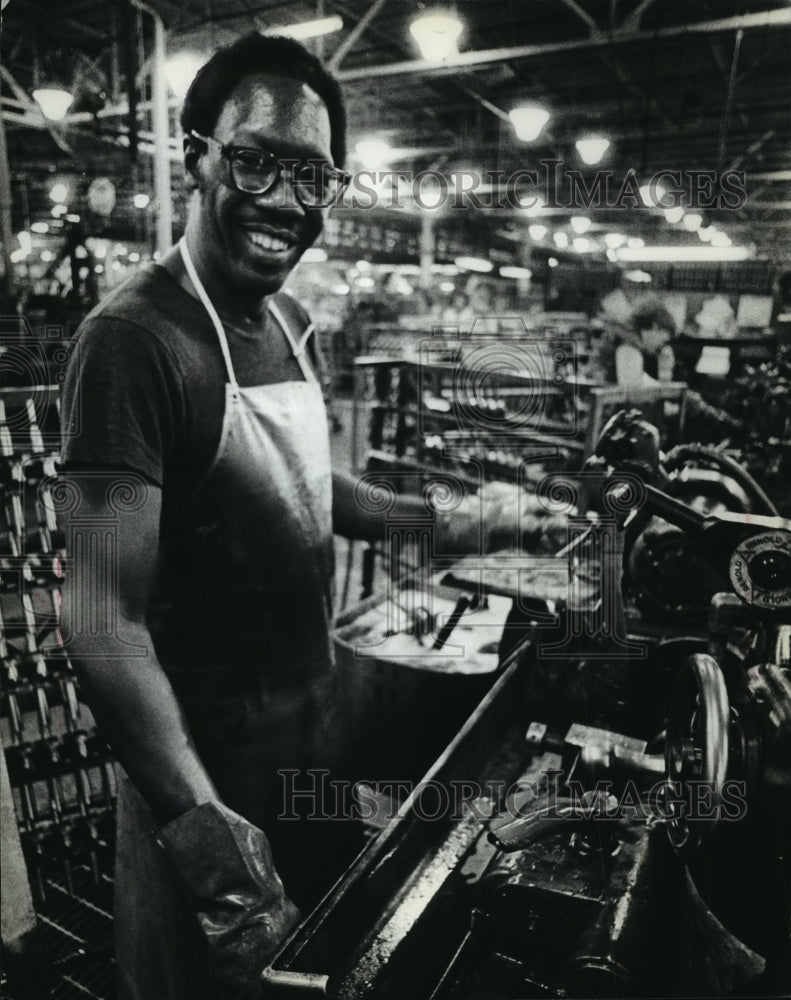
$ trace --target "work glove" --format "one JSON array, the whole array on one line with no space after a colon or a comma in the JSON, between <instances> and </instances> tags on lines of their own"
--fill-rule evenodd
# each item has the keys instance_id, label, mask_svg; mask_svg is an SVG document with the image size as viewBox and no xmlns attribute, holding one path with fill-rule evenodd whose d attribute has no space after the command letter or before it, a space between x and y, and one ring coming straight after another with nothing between
<instances>
[{"instance_id":1,"label":"work glove","mask_svg":"<svg viewBox=\"0 0 791 1000\"><path fill-rule=\"evenodd\" d=\"M262 831L217 801L200 805L160 829L159 841L186 888L209 946L211 974L223 996L231 1000L246 1000L260 996L260 975L272 955L300 919L299 911L287 897L274 867L269 842Z\"/></svg>"}]
</instances>

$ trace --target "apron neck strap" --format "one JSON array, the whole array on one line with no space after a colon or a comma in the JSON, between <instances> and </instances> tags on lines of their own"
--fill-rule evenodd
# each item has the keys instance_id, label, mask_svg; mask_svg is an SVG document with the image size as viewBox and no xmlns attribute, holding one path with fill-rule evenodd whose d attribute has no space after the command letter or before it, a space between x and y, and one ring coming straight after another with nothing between
<instances>
[{"instance_id":1,"label":"apron neck strap","mask_svg":"<svg viewBox=\"0 0 791 1000\"><path fill-rule=\"evenodd\" d=\"M186 237L182 237L179 241L178 245L186 270L199 298L207 312L216 332L226 368L229 383L234 395L238 395L238 387L225 331L219 316L207 293L203 284L196 271L186 241Z\"/></svg>"},{"instance_id":2,"label":"apron neck strap","mask_svg":"<svg viewBox=\"0 0 791 1000\"><path fill-rule=\"evenodd\" d=\"M282 329L291 347L293 355L299 365L304 377L307 382L317 382L316 377L306 358L305 353L307 342L316 327L311 322L303 333L298 341L294 336L283 312L274 300L270 299L268 303L268 307Z\"/></svg>"}]
</instances>

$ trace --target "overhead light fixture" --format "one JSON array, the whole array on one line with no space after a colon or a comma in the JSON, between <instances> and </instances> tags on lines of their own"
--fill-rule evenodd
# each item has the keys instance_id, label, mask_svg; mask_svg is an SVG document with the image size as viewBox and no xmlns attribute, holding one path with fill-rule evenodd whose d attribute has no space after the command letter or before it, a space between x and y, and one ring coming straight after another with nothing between
<instances>
[{"instance_id":1,"label":"overhead light fixture","mask_svg":"<svg viewBox=\"0 0 791 1000\"><path fill-rule=\"evenodd\" d=\"M587 232L591 225L591 221L588 217L577 216L571 217L570 222L571 227L576 234L581 235Z\"/></svg>"},{"instance_id":2,"label":"overhead light fixture","mask_svg":"<svg viewBox=\"0 0 791 1000\"><path fill-rule=\"evenodd\" d=\"M455 259L454 263L461 269L475 271L483 273L487 273L493 271L493 264L486 259L473 256L460 256Z\"/></svg>"},{"instance_id":3,"label":"overhead light fixture","mask_svg":"<svg viewBox=\"0 0 791 1000\"><path fill-rule=\"evenodd\" d=\"M142 192L134 194L133 201L134 207L138 209L145 209L150 203L150 197L147 193Z\"/></svg>"},{"instance_id":4,"label":"overhead light fixture","mask_svg":"<svg viewBox=\"0 0 791 1000\"><path fill-rule=\"evenodd\" d=\"M539 241L543 239L547 232L547 227L542 224L531 224L528 228L528 232L532 240Z\"/></svg>"},{"instance_id":5,"label":"overhead light fixture","mask_svg":"<svg viewBox=\"0 0 791 1000\"><path fill-rule=\"evenodd\" d=\"M538 196L534 196L520 201L520 205L525 214L529 217L534 217L540 215L543 211L545 207L543 200Z\"/></svg>"},{"instance_id":6,"label":"overhead light fixture","mask_svg":"<svg viewBox=\"0 0 791 1000\"><path fill-rule=\"evenodd\" d=\"M448 293L455 291L455 283L449 280L441 281L439 286L441 291Z\"/></svg>"},{"instance_id":7,"label":"overhead light fixture","mask_svg":"<svg viewBox=\"0 0 791 1000\"><path fill-rule=\"evenodd\" d=\"M75 223L75 224L80 222L80 218L79 214L73 213L65 215L65 221L71 223Z\"/></svg>"},{"instance_id":8,"label":"overhead light fixture","mask_svg":"<svg viewBox=\"0 0 791 1000\"><path fill-rule=\"evenodd\" d=\"M29 254L32 249L32 240L29 232L25 231L21 231L16 235L21 249L25 254Z\"/></svg>"},{"instance_id":9,"label":"overhead light fixture","mask_svg":"<svg viewBox=\"0 0 791 1000\"><path fill-rule=\"evenodd\" d=\"M61 203L53 205L51 212L53 218L58 218L64 215L69 211L66 205Z\"/></svg>"},{"instance_id":10,"label":"overhead light fixture","mask_svg":"<svg viewBox=\"0 0 791 1000\"><path fill-rule=\"evenodd\" d=\"M340 16L334 15L322 18L267 29L262 34L285 36L297 40L305 40L323 36L337 32L343 28L343 22Z\"/></svg>"},{"instance_id":11,"label":"overhead light fixture","mask_svg":"<svg viewBox=\"0 0 791 1000\"><path fill-rule=\"evenodd\" d=\"M608 248L614 250L626 243L627 238L624 234L616 233L609 233L604 236L605 243Z\"/></svg>"},{"instance_id":12,"label":"overhead light fixture","mask_svg":"<svg viewBox=\"0 0 791 1000\"><path fill-rule=\"evenodd\" d=\"M324 248L318 247L310 247L302 254L301 261L309 263L318 263L325 262L328 258L327 252Z\"/></svg>"},{"instance_id":13,"label":"overhead light fixture","mask_svg":"<svg viewBox=\"0 0 791 1000\"><path fill-rule=\"evenodd\" d=\"M715 232L716 232L715 227L710 225L710 226L698 228L697 232L699 239L704 242L710 242Z\"/></svg>"},{"instance_id":14,"label":"overhead light fixture","mask_svg":"<svg viewBox=\"0 0 791 1000\"><path fill-rule=\"evenodd\" d=\"M731 246L732 242L728 236L723 232L718 230L713 233L711 240L711 247L716 248L727 248Z\"/></svg>"},{"instance_id":15,"label":"overhead light fixture","mask_svg":"<svg viewBox=\"0 0 791 1000\"><path fill-rule=\"evenodd\" d=\"M450 14L429 14L418 17L410 25L410 32L419 46L422 55L425 60L436 62L444 61L458 53L458 41L463 29L463 24L459 19Z\"/></svg>"},{"instance_id":16,"label":"overhead light fixture","mask_svg":"<svg viewBox=\"0 0 791 1000\"><path fill-rule=\"evenodd\" d=\"M558 266L558 259L554 257L549 257L547 261L549 268L553 268Z\"/></svg>"},{"instance_id":17,"label":"overhead light fixture","mask_svg":"<svg viewBox=\"0 0 791 1000\"><path fill-rule=\"evenodd\" d=\"M640 248L631 248L625 247L617 251L619 260L626 262L667 262L671 263L680 262L706 262L741 261L749 258L752 254L747 248L735 246L714 246L698 245L680 246L665 245L661 246L648 246Z\"/></svg>"},{"instance_id":18,"label":"overhead light fixture","mask_svg":"<svg viewBox=\"0 0 791 1000\"><path fill-rule=\"evenodd\" d=\"M164 68L166 80L170 89L176 98L183 100L198 71L206 61L206 56L195 52L184 51L184 52L175 53L167 58Z\"/></svg>"},{"instance_id":19,"label":"overhead light fixture","mask_svg":"<svg viewBox=\"0 0 791 1000\"><path fill-rule=\"evenodd\" d=\"M578 236L573 239L572 246L578 252L588 252L593 249L593 244L589 238L582 236Z\"/></svg>"},{"instance_id":20,"label":"overhead light fixture","mask_svg":"<svg viewBox=\"0 0 791 1000\"><path fill-rule=\"evenodd\" d=\"M36 221L31 224L30 228L32 232L39 234L45 234L49 231L49 227L48 223L41 221Z\"/></svg>"},{"instance_id":21,"label":"overhead light fixture","mask_svg":"<svg viewBox=\"0 0 791 1000\"><path fill-rule=\"evenodd\" d=\"M653 182L639 186L639 193L642 201L645 206L651 208L661 208L661 198L665 195L666 191L662 185Z\"/></svg>"},{"instance_id":22,"label":"overhead light fixture","mask_svg":"<svg viewBox=\"0 0 791 1000\"><path fill-rule=\"evenodd\" d=\"M64 183L60 182L54 184L49 193L50 199L54 202L65 202L68 197L68 188Z\"/></svg>"},{"instance_id":23,"label":"overhead light fixture","mask_svg":"<svg viewBox=\"0 0 791 1000\"><path fill-rule=\"evenodd\" d=\"M591 136L578 140L575 144L576 148L581 158L585 164L592 165L599 163L603 157L610 145L610 141L602 137L596 136Z\"/></svg>"},{"instance_id":24,"label":"overhead light fixture","mask_svg":"<svg viewBox=\"0 0 791 1000\"><path fill-rule=\"evenodd\" d=\"M627 246L631 249L637 249L641 248L645 246L645 242L642 238L638 237L632 237L627 240Z\"/></svg>"},{"instance_id":25,"label":"overhead light fixture","mask_svg":"<svg viewBox=\"0 0 791 1000\"><path fill-rule=\"evenodd\" d=\"M606 256L608 260L613 263L618 262L618 256L616 250L613 248L608 248L606 251Z\"/></svg>"},{"instance_id":26,"label":"overhead light fixture","mask_svg":"<svg viewBox=\"0 0 791 1000\"><path fill-rule=\"evenodd\" d=\"M362 275L356 279L356 283L359 287L364 288L373 288L375 285L375 279L368 275Z\"/></svg>"},{"instance_id":27,"label":"overhead light fixture","mask_svg":"<svg viewBox=\"0 0 791 1000\"><path fill-rule=\"evenodd\" d=\"M140 255L137 251L130 253L128 258L131 263L138 263L140 260Z\"/></svg>"},{"instance_id":28,"label":"overhead light fixture","mask_svg":"<svg viewBox=\"0 0 791 1000\"><path fill-rule=\"evenodd\" d=\"M505 278L518 279L526 280L530 278L532 273L530 269L524 267L505 265L499 268L499 275Z\"/></svg>"},{"instance_id":29,"label":"overhead light fixture","mask_svg":"<svg viewBox=\"0 0 791 1000\"><path fill-rule=\"evenodd\" d=\"M638 269L624 271L624 277L625 279L635 283L649 283L652 281L652 277L648 272Z\"/></svg>"},{"instance_id":30,"label":"overhead light fixture","mask_svg":"<svg viewBox=\"0 0 791 1000\"><path fill-rule=\"evenodd\" d=\"M557 231L553 234L553 238L556 246L560 249L564 249L568 247L568 237L566 233L562 231Z\"/></svg>"},{"instance_id":31,"label":"overhead light fixture","mask_svg":"<svg viewBox=\"0 0 791 1000\"><path fill-rule=\"evenodd\" d=\"M668 208L663 211L667 222L673 224L680 222L684 216L684 209L680 206L673 206L675 207Z\"/></svg>"},{"instance_id":32,"label":"overhead light fixture","mask_svg":"<svg viewBox=\"0 0 791 1000\"><path fill-rule=\"evenodd\" d=\"M48 263L54 260L54 253L51 251L46 249L42 251L40 257L43 262Z\"/></svg>"},{"instance_id":33,"label":"overhead light fixture","mask_svg":"<svg viewBox=\"0 0 791 1000\"><path fill-rule=\"evenodd\" d=\"M389 145L386 141L375 139L370 139L357 142L355 146L355 151L362 165L367 168L373 170L378 170L386 165L391 149Z\"/></svg>"},{"instance_id":34,"label":"overhead light fixture","mask_svg":"<svg viewBox=\"0 0 791 1000\"><path fill-rule=\"evenodd\" d=\"M684 214L683 220L683 224L686 229L691 232L694 232L700 229L703 220L701 215L697 213Z\"/></svg>"},{"instance_id":35,"label":"overhead light fixture","mask_svg":"<svg viewBox=\"0 0 791 1000\"><path fill-rule=\"evenodd\" d=\"M510 110L509 117L517 136L521 141L530 142L536 139L550 118L550 114L544 109L536 105L523 105Z\"/></svg>"},{"instance_id":36,"label":"overhead light fixture","mask_svg":"<svg viewBox=\"0 0 791 1000\"><path fill-rule=\"evenodd\" d=\"M339 295L346 295L350 293L350 288L348 284L342 283L341 284L335 285L332 289L333 293Z\"/></svg>"},{"instance_id":37,"label":"overhead light fixture","mask_svg":"<svg viewBox=\"0 0 791 1000\"><path fill-rule=\"evenodd\" d=\"M51 121L62 121L73 101L72 93L60 87L45 87L32 90L33 98L39 106L44 116Z\"/></svg>"}]
</instances>

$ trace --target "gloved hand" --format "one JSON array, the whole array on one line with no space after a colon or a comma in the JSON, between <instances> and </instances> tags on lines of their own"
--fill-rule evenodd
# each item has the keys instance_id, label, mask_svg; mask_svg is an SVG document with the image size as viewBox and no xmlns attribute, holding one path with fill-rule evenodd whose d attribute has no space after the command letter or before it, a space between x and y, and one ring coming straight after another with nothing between
<instances>
[{"instance_id":1,"label":"gloved hand","mask_svg":"<svg viewBox=\"0 0 791 1000\"><path fill-rule=\"evenodd\" d=\"M274 867L269 844L262 831L218 801L200 805L160 829L159 841L187 889L194 906L199 923L209 943L212 977L228 1000L245 1000L260 996L260 974L274 952L300 919L299 911L287 897Z\"/></svg>"}]
</instances>

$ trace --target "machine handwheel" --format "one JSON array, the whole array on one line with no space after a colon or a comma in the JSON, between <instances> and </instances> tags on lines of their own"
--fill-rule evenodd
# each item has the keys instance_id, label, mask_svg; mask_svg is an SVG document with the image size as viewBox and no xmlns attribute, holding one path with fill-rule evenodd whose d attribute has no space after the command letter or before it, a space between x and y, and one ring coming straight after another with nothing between
<instances>
[{"instance_id":1,"label":"machine handwheel","mask_svg":"<svg viewBox=\"0 0 791 1000\"><path fill-rule=\"evenodd\" d=\"M724 677L717 661L709 654L699 653L689 657L680 671L671 704L667 727L666 762L667 777L681 794L676 796L668 829L671 842L677 849L691 853L713 834L718 821L728 766L729 746L728 726L729 716L729 700Z\"/></svg>"}]
</instances>

